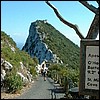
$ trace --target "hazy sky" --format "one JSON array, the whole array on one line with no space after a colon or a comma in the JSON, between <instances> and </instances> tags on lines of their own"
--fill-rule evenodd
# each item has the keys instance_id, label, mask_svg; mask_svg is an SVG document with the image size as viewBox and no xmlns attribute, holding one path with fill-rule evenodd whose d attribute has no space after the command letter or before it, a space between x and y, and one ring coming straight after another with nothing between
<instances>
[{"instance_id":1,"label":"hazy sky","mask_svg":"<svg viewBox=\"0 0 100 100\"><path fill-rule=\"evenodd\" d=\"M5 32L12 37L15 42L18 43L22 43L24 44L29 34L29 28L32 22L36 21L37 20L43 20L47 19L48 23L52 24L52 26L53 26L63 34L69 39L79 46L80 46L80 39L72 28L69 27L62 23L56 16L52 9L43 1L1 1L1 30ZM94 17L94 13L89 10L80 3L77 1L50 1L58 10L64 19L65 19L74 24L77 24L79 28L81 33L82 33L85 38L86 36L88 31ZM91 3L96 7L98 7L97 3L94 1L89 2Z\"/></svg>"}]
</instances>

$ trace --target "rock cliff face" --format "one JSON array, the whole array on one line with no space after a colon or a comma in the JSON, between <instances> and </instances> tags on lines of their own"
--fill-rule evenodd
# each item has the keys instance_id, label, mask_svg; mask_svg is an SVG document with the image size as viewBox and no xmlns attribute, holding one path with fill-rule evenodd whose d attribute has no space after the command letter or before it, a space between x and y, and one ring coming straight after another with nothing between
<instances>
[{"instance_id":1,"label":"rock cliff face","mask_svg":"<svg viewBox=\"0 0 100 100\"><path fill-rule=\"evenodd\" d=\"M29 35L27 39L25 44L22 49L23 50L27 52L28 52L29 56L30 54L32 58L37 57L39 61L39 64L42 64L43 61L59 63L63 63L68 65L69 67L76 68L79 66L79 47L76 45L71 41L67 38L54 27L45 20L38 20L32 23L31 24L29 30Z\"/></svg>"},{"instance_id":2,"label":"rock cliff face","mask_svg":"<svg viewBox=\"0 0 100 100\"><path fill-rule=\"evenodd\" d=\"M40 32L39 33L39 28L42 26L39 26L39 22L40 24L41 22L40 20L36 20L38 21L31 23L29 31L29 35L23 48L21 49L24 50L30 54L32 56L30 57L35 57L36 56L38 58L39 62L40 65L43 61L46 61L44 60L54 62L58 63L58 62L62 63L62 62L56 54L53 54L52 50L49 48L48 49L48 45L43 41L47 38L47 33L43 32L44 31ZM42 21L45 25L46 22L47 24L46 20L45 20Z\"/></svg>"}]
</instances>

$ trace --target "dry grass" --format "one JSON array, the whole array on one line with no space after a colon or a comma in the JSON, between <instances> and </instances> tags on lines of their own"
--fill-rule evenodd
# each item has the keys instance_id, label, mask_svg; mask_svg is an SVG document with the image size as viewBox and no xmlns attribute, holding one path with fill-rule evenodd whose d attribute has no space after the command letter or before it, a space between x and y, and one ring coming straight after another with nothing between
<instances>
[{"instance_id":1,"label":"dry grass","mask_svg":"<svg viewBox=\"0 0 100 100\"><path fill-rule=\"evenodd\" d=\"M27 86L23 87L24 88L19 91L17 91L17 92L13 94L9 93L1 93L1 99L12 99L16 97L22 95L20 94L25 93L25 91L29 89L32 85L32 83L28 84Z\"/></svg>"}]
</instances>

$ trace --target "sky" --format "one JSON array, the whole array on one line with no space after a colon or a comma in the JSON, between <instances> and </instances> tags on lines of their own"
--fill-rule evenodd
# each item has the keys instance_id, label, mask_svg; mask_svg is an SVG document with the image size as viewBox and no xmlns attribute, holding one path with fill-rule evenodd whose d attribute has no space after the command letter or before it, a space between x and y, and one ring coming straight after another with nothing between
<instances>
[{"instance_id":1,"label":"sky","mask_svg":"<svg viewBox=\"0 0 100 100\"><path fill-rule=\"evenodd\" d=\"M1 1L1 31L3 31L12 37L14 41L18 44L20 43L24 45L29 34L29 28L32 22L34 22L37 20L45 20L45 19L53 26L59 31L63 34L69 39L77 45L80 46L80 39L78 35L76 34L75 30L74 30L68 26L62 23L57 17L54 12L45 2L46 1ZM94 18L95 14L89 10L80 3L77 1L50 1L50 3L54 5L58 10L62 17L66 20L74 24L77 24L79 28L80 31L85 38L87 34L90 26ZM89 2L96 7L98 7L97 3L94 1ZM97 39L98 41L99 37L99 35Z\"/></svg>"}]
</instances>

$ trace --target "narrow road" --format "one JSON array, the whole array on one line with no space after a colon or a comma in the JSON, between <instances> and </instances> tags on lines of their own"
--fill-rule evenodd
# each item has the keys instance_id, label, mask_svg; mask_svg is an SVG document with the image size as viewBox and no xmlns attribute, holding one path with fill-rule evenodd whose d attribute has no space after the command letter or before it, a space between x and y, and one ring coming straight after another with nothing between
<instances>
[{"instance_id":1,"label":"narrow road","mask_svg":"<svg viewBox=\"0 0 100 100\"><path fill-rule=\"evenodd\" d=\"M44 81L42 76L39 76L38 80L33 83L32 87L23 94L20 96L13 99L51 99L51 89L55 88L53 86L53 80L49 78L46 79L46 81Z\"/></svg>"}]
</instances>

